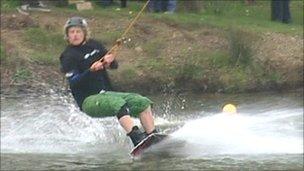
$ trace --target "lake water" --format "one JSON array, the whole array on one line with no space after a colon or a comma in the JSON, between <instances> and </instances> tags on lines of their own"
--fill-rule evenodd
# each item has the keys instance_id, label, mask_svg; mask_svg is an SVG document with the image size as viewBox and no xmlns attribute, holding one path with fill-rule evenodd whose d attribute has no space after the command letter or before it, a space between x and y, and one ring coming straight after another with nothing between
<instances>
[{"instance_id":1,"label":"lake water","mask_svg":"<svg viewBox=\"0 0 304 171\"><path fill-rule=\"evenodd\" d=\"M133 146L126 136L115 117L93 119L80 112L75 106L72 97L52 92L42 96L25 94L13 97L1 95L1 170L134 170L250 170L303 170L303 90L282 93L264 93L229 95L213 94L183 94L165 93L154 96L148 96L155 102L154 106L155 120L157 127L162 131L171 135L169 139L155 146L146 152L141 158L133 159L128 155ZM238 104L238 115L231 115L220 113L221 106L228 102L234 102Z\"/></svg>"}]
</instances>

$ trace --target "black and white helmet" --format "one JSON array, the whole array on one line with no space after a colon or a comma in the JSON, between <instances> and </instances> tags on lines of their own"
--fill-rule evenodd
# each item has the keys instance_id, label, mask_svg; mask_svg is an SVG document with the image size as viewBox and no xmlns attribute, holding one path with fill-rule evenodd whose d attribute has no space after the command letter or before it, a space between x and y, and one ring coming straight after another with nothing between
<instances>
[{"instance_id":1,"label":"black and white helmet","mask_svg":"<svg viewBox=\"0 0 304 171\"><path fill-rule=\"evenodd\" d=\"M72 17L68 19L64 26L64 30L65 38L66 40L68 36L68 30L69 28L74 26L78 26L82 28L85 34L85 37L88 37L89 33L88 25L86 20L84 18L75 16L76 17Z\"/></svg>"}]
</instances>

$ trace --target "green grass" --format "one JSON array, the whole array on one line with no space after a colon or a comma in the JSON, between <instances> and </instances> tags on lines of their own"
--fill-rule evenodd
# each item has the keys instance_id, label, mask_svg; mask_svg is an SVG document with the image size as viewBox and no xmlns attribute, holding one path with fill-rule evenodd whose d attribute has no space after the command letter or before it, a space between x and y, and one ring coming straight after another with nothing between
<instances>
[{"instance_id":1,"label":"green grass","mask_svg":"<svg viewBox=\"0 0 304 171\"><path fill-rule=\"evenodd\" d=\"M192 51L189 51L185 49L181 50L180 55L178 62L173 62L172 67L164 67L169 69L168 73L169 73L171 77L175 77L182 80L198 80L202 79L207 72L205 71L209 68L208 63L209 65L209 57L213 55L212 52L202 50L199 48L194 47Z\"/></svg>"},{"instance_id":2,"label":"green grass","mask_svg":"<svg viewBox=\"0 0 304 171\"><path fill-rule=\"evenodd\" d=\"M86 18L92 18L92 16L98 16L105 19L111 18L112 20L114 19L118 19L118 20L126 17L127 16L130 20L134 18L138 11L142 8L143 4L143 3L132 2L128 2L128 7L126 8L120 8L120 6L114 5L116 6L102 7L95 1L91 1L93 6L93 10L91 10L77 11L76 7L77 6L73 4L66 7L55 8L57 12L58 11L68 14L77 12L77 14Z\"/></svg>"},{"instance_id":3,"label":"green grass","mask_svg":"<svg viewBox=\"0 0 304 171\"><path fill-rule=\"evenodd\" d=\"M229 47L229 62L230 66L242 66L246 67L246 66L250 65L250 64L252 60L252 55L251 48L250 46L253 41L251 37L255 37L250 35L248 32L244 32L240 30L230 29L227 36L228 37Z\"/></svg>"},{"instance_id":4,"label":"green grass","mask_svg":"<svg viewBox=\"0 0 304 171\"><path fill-rule=\"evenodd\" d=\"M95 33L94 36L94 38L101 42L105 45L108 46L112 46L115 41L121 36L121 31L111 30L112 31L107 31L99 33Z\"/></svg>"},{"instance_id":5,"label":"green grass","mask_svg":"<svg viewBox=\"0 0 304 171\"><path fill-rule=\"evenodd\" d=\"M158 58L152 57L144 60L140 60L143 62L139 62L139 67L142 68L147 71L155 74L160 73L160 74L165 73L166 67L165 69L166 61L162 58Z\"/></svg>"},{"instance_id":6,"label":"green grass","mask_svg":"<svg viewBox=\"0 0 304 171\"><path fill-rule=\"evenodd\" d=\"M30 79L32 76L32 74L30 70L26 68L18 68L13 76L12 80L13 79L15 81L21 81Z\"/></svg>"},{"instance_id":7,"label":"green grass","mask_svg":"<svg viewBox=\"0 0 304 171\"><path fill-rule=\"evenodd\" d=\"M1 12L6 11L15 10L16 8L17 7L21 5L21 4L20 0L1 0Z\"/></svg>"},{"instance_id":8,"label":"green grass","mask_svg":"<svg viewBox=\"0 0 304 171\"><path fill-rule=\"evenodd\" d=\"M5 50L2 43L0 45L0 58L2 64L6 59L6 55Z\"/></svg>"},{"instance_id":9,"label":"green grass","mask_svg":"<svg viewBox=\"0 0 304 171\"><path fill-rule=\"evenodd\" d=\"M230 61L229 54L227 52L215 51L208 55L209 61L209 62L213 68L222 68L230 65Z\"/></svg>"},{"instance_id":10,"label":"green grass","mask_svg":"<svg viewBox=\"0 0 304 171\"><path fill-rule=\"evenodd\" d=\"M127 80L130 81L137 77L137 74L134 68L128 68L124 69L121 76L125 79L123 80Z\"/></svg>"},{"instance_id":11,"label":"green grass","mask_svg":"<svg viewBox=\"0 0 304 171\"><path fill-rule=\"evenodd\" d=\"M161 49L162 51L165 47L165 45L162 39L158 38L154 38L156 39L153 39L149 41L143 45L143 49L147 54L149 56L158 57L161 53Z\"/></svg>"},{"instance_id":12,"label":"green grass","mask_svg":"<svg viewBox=\"0 0 304 171\"><path fill-rule=\"evenodd\" d=\"M25 31L24 35L24 39L27 44L34 52L30 55L32 60L42 64L49 64L53 65L58 64L58 59L61 52L65 46L66 44L64 40L63 39L63 35L58 33L52 33L48 31L41 28L30 28Z\"/></svg>"},{"instance_id":13,"label":"green grass","mask_svg":"<svg viewBox=\"0 0 304 171\"><path fill-rule=\"evenodd\" d=\"M244 92L247 87L248 82L249 84L250 75L246 72L243 71L245 70L238 68L234 68L236 69L231 70L229 74L230 74L230 82L226 85L225 90L227 92Z\"/></svg>"},{"instance_id":14,"label":"green grass","mask_svg":"<svg viewBox=\"0 0 304 171\"><path fill-rule=\"evenodd\" d=\"M256 62L251 62L246 68L241 66L229 67L226 65L216 68L217 72L216 71L214 75L212 72L209 79L213 79L212 82L217 82L217 89L222 89L224 92L229 93L245 92L253 88L257 89L270 86L273 85L278 85L282 83L282 78L280 74L274 70L272 71L268 69L260 63Z\"/></svg>"},{"instance_id":15,"label":"green grass","mask_svg":"<svg viewBox=\"0 0 304 171\"><path fill-rule=\"evenodd\" d=\"M303 1L291 1L290 8L292 19L292 23L288 24L284 24L277 22L272 22L270 19L270 1L256 1L257 3L251 6L246 5L241 1L206 1L205 4L206 5L205 10L199 13L176 13L172 15L158 14L154 14L150 16L160 20L177 24L183 27L188 28L194 27L199 25L203 26L216 27L224 29L228 29L232 27L242 29L249 30L257 32L277 32L290 34L295 35L303 35Z\"/></svg>"},{"instance_id":16,"label":"green grass","mask_svg":"<svg viewBox=\"0 0 304 171\"><path fill-rule=\"evenodd\" d=\"M44 29L40 28L30 28L25 31L25 40L35 47L40 48L44 47L46 45L49 47L45 50L61 47L65 45L65 41L63 39L63 35L58 33L52 33Z\"/></svg>"},{"instance_id":17,"label":"green grass","mask_svg":"<svg viewBox=\"0 0 304 171\"><path fill-rule=\"evenodd\" d=\"M277 72L268 69L263 65L252 59L251 45L260 34L260 33L273 32L295 35L303 35L303 1L291 1L291 7L292 23L288 24L284 24L270 21L270 1L256 1L256 5L248 6L243 3L245 1L218 1L204 0L204 10L197 13L187 13L180 11L173 14L153 13L144 13L138 21L138 22L144 25L146 19L148 24L155 21L160 21L171 25L178 29L185 29L186 31L197 30L201 27L215 28L219 34L225 35L228 42L229 49L216 51L204 50L197 46L193 43L191 52L185 50L187 47L179 49L180 55L173 61L166 57L163 49L167 47L167 42L161 37L153 37L141 45L144 52L144 56L139 58L127 68L123 70L121 75L126 81L131 83L134 78L138 78L138 73L142 72L148 78L153 78L160 82L166 83L172 80L181 80L181 84L185 80L194 81L201 81L207 78L209 82L215 85L214 90L218 88L224 89L225 92L239 92L246 91L252 82L259 82L262 86L270 83L279 83L282 78ZM115 40L120 37L124 30L144 4L130 1L127 8L119 9L119 6L113 6L105 8L99 6L94 3L94 10L81 11L77 11L74 5L66 7L57 7L53 8L57 13L67 17L77 14L95 22L94 18L104 20L106 24L102 23L88 23L91 24L98 24L102 28L92 30L95 38L103 42L107 47L111 47ZM23 29L24 33L22 38L25 42L27 48L31 59L40 64L47 65L58 65L58 57L66 45L61 30L50 31L46 28L39 27ZM17 80L28 79L32 77L32 73L24 68L18 68L13 78ZM1 9L8 10L14 10L19 5L18 1L10 0L1 0ZM5 57L5 50L1 43L1 62L7 60L11 60L11 57ZM141 33L130 31L131 37L139 34ZM104 26L111 25L112 22L114 27L106 28ZM131 50L136 46L132 45Z\"/></svg>"}]
</instances>

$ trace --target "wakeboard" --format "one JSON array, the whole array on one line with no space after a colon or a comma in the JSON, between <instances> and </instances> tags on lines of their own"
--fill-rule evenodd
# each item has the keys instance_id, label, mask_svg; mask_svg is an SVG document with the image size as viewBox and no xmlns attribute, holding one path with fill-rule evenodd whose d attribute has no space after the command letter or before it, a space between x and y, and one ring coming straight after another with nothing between
<instances>
[{"instance_id":1,"label":"wakeboard","mask_svg":"<svg viewBox=\"0 0 304 171\"><path fill-rule=\"evenodd\" d=\"M159 143L168 137L168 135L167 134L159 133L152 133L143 140L136 146L134 147L130 153L132 157L137 157L141 155L142 153L152 146Z\"/></svg>"}]
</instances>

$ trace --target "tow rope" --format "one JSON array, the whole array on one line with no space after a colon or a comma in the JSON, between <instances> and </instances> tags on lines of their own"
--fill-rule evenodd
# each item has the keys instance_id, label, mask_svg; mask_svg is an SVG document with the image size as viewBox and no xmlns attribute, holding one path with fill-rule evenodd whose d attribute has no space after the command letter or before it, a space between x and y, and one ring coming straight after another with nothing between
<instances>
[{"instance_id":1,"label":"tow rope","mask_svg":"<svg viewBox=\"0 0 304 171\"><path fill-rule=\"evenodd\" d=\"M147 6L149 4L150 0L147 0L147 1L142 8L138 13L136 16L130 23L123 33L119 39L117 39L115 43L112 47L108 52L107 54L116 53L117 53L118 49L120 48L122 43L126 40L126 37L125 37L128 33L139 18L140 17ZM98 61L102 62L104 58L104 56Z\"/></svg>"}]
</instances>

